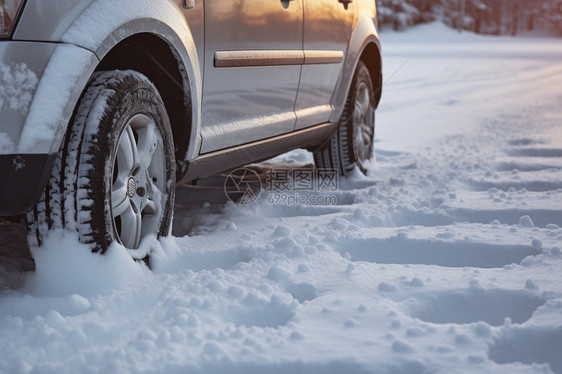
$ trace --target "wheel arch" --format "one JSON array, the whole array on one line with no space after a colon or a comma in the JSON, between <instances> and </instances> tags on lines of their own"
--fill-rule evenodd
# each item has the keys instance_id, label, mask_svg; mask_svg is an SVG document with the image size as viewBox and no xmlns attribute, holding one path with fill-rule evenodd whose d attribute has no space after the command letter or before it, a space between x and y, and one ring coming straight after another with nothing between
<instances>
[{"instance_id":1,"label":"wheel arch","mask_svg":"<svg viewBox=\"0 0 562 374\"><path fill-rule=\"evenodd\" d=\"M135 70L146 76L157 88L165 104L169 119L174 140L176 160L185 160L193 130L193 118L194 104L188 75L177 52L166 40L152 33L138 33L130 36L116 44L103 58L97 67L95 71L122 70Z\"/></svg>"},{"instance_id":2,"label":"wheel arch","mask_svg":"<svg viewBox=\"0 0 562 374\"><path fill-rule=\"evenodd\" d=\"M345 61L342 74L332 99L332 103L334 110L332 114L331 121L337 123L341 117L357 66L361 59L368 66L374 88L377 93L376 100L377 106L382 93L382 59L380 42L375 24L371 16L366 15L359 17L351 36Z\"/></svg>"},{"instance_id":3,"label":"wheel arch","mask_svg":"<svg viewBox=\"0 0 562 374\"><path fill-rule=\"evenodd\" d=\"M134 8L125 10L120 4L107 0L89 2L74 19L58 38L59 46L67 46L90 53L93 59L86 64L73 64L71 55L64 64L58 63L53 69L68 71L81 78L75 80L59 116L53 118L51 127L57 129L51 147L51 152L57 152L71 116L82 94L87 87L88 80L95 71L117 69L126 69L137 70L151 79L158 89L165 102L172 126L176 148L177 161L191 160L198 155L201 143L200 132L202 85L202 74L196 42L179 3L170 1L158 2L151 0L137 0ZM105 22L95 22L101 19ZM59 60L65 60L63 55Z\"/></svg>"},{"instance_id":4,"label":"wheel arch","mask_svg":"<svg viewBox=\"0 0 562 374\"><path fill-rule=\"evenodd\" d=\"M196 42L181 8L177 3L167 1L162 3L151 0L139 0L133 12L124 12L118 9L114 14L107 15L107 4L102 1L92 3L68 29L60 40L71 43L93 51L101 62L94 70L111 69L128 69L137 70L153 80L165 102L169 115L176 144L176 158L178 162L195 158L199 153L201 143L200 132L202 85L202 72ZM91 18L113 18L99 25L91 21Z\"/></svg>"},{"instance_id":5,"label":"wheel arch","mask_svg":"<svg viewBox=\"0 0 562 374\"><path fill-rule=\"evenodd\" d=\"M130 12L125 12L118 4L105 1L93 2L81 12L59 38L34 94L18 145L22 153L42 152L52 154L59 150L72 115L93 73L103 69L137 69L154 81L165 101L172 124L177 148L176 156L178 161L190 160L198 156L201 143L200 134L200 120L202 89L202 74L194 38L179 5L171 2L156 3L152 0L138 0L137 6ZM136 62L128 55L133 50L140 61ZM157 65L161 55L165 62ZM183 86L181 94L176 82ZM53 92L53 87L58 87L57 93ZM176 112L184 114L182 119ZM94 22L100 19L108 22ZM108 11L108 7L116 11Z\"/></svg>"},{"instance_id":6,"label":"wheel arch","mask_svg":"<svg viewBox=\"0 0 562 374\"><path fill-rule=\"evenodd\" d=\"M375 43L371 42L372 43L367 44L358 60L363 61L369 70L370 75L374 90L375 90L375 102L377 107L381 99L382 91L382 60L380 50Z\"/></svg>"}]
</instances>

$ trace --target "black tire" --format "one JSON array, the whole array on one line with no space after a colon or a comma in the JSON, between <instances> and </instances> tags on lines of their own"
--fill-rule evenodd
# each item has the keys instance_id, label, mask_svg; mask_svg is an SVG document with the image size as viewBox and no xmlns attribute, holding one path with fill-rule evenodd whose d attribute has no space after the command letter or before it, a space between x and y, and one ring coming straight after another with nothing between
<instances>
[{"instance_id":1,"label":"black tire","mask_svg":"<svg viewBox=\"0 0 562 374\"><path fill-rule=\"evenodd\" d=\"M134 258L145 258L147 254L136 253L140 240L149 235L164 236L170 233L175 193L175 164L173 140L168 117L164 104L155 86L143 75L134 71L108 71L94 74L75 112L42 198L27 216L29 245L41 245L49 230L62 229L77 232L81 243L90 244L93 251L103 253L113 241L119 242L129 249Z\"/></svg>"},{"instance_id":2,"label":"black tire","mask_svg":"<svg viewBox=\"0 0 562 374\"><path fill-rule=\"evenodd\" d=\"M338 129L321 149L314 152L314 158L317 169L335 169L343 176L348 176L356 165L362 173L366 175L368 164L373 156L373 147L375 127L375 111L376 105L375 94L369 70L363 61L359 61L348 95ZM362 104L360 109L357 107Z\"/></svg>"}]
</instances>

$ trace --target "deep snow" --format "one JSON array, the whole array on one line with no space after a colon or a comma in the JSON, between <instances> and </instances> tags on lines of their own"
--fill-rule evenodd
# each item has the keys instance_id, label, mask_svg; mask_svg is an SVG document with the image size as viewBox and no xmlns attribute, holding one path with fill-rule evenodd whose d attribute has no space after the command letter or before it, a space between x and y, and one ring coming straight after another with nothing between
<instances>
[{"instance_id":1,"label":"deep snow","mask_svg":"<svg viewBox=\"0 0 562 374\"><path fill-rule=\"evenodd\" d=\"M214 203L191 207L177 214L176 231L184 227L191 235L160 239L152 259L153 271L134 261L116 244L103 256L89 253L71 234L54 233L44 247L33 250L38 270L24 276L21 285L0 292L0 373L224 373L412 373L431 372L562 373L562 295L560 291L562 256L562 46L559 39L499 38L460 34L433 23L404 33L382 33L386 82L377 116L376 162L367 178L359 175L340 181L336 205L325 206L269 204L266 192L253 204ZM295 151L256 166L257 170L307 166L313 159L305 151Z\"/></svg>"}]
</instances>

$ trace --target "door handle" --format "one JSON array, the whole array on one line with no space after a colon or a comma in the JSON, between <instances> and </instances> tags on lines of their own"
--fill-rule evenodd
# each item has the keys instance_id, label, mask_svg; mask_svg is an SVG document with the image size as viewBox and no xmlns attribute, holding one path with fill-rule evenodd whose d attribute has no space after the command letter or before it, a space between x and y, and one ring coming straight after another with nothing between
<instances>
[{"instance_id":1,"label":"door handle","mask_svg":"<svg viewBox=\"0 0 562 374\"><path fill-rule=\"evenodd\" d=\"M289 6L291 1L294 1L292 0L281 0L281 3L284 9L287 9Z\"/></svg>"},{"instance_id":2,"label":"door handle","mask_svg":"<svg viewBox=\"0 0 562 374\"><path fill-rule=\"evenodd\" d=\"M339 2L343 4L345 10L349 10L348 9L349 4L353 2L353 0L338 0Z\"/></svg>"}]
</instances>

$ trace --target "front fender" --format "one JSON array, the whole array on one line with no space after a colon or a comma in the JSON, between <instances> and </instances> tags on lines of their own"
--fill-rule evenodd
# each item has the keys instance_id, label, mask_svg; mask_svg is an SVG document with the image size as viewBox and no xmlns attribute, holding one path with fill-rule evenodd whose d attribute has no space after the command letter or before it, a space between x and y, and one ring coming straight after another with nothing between
<instances>
[{"instance_id":1,"label":"front fender","mask_svg":"<svg viewBox=\"0 0 562 374\"><path fill-rule=\"evenodd\" d=\"M75 106L79 99L82 92L99 61L91 51L71 44L62 43L57 45L39 81L26 117L17 149L19 153L57 153L59 149Z\"/></svg>"},{"instance_id":2,"label":"front fender","mask_svg":"<svg viewBox=\"0 0 562 374\"><path fill-rule=\"evenodd\" d=\"M181 10L177 4L170 0L161 1L149 0L97 0L90 3L75 19L62 34L59 41L63 43L58 46L45 71L32 102L24 130L40 127L46 131L41 134L27 134L19 144L27 148L39 142L43 142L50 136L52 141L49 152L55 152L59 149L66 127L91 74L95 71L97 64L117 44L130 36L141 33L150 33L159 36L167 42L181 65L180 70L184 76L184 90L190 93L192 111L192 133L188 149L187 159L193 158L198 154L200 145L200 99L202 95L202 78L197 51L193 37ZM57 103L52 103L53 87L56 87ZM60 86L61 74L66 85ZM49 111L44 110L48 105Z\"/></svg>"}]
</instances>

